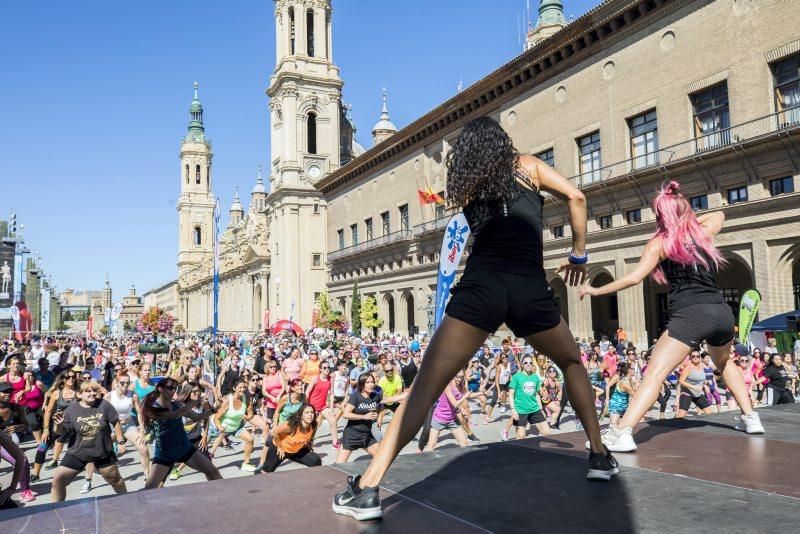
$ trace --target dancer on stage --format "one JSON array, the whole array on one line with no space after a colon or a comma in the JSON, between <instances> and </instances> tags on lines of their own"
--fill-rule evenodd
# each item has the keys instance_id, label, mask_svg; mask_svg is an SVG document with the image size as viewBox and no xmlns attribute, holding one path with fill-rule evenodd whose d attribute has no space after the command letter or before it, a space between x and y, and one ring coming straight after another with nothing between
<instances>
[{"instance_id":1,"label":"dancer on stage","mask_svg":"<svg viewBox=\"0 0 800 534\"><path fill-rule=\"evenodd\" d=\"M490 117L482 117L469 122L462 130L447 158L447 189L450 206L463 209L475 238L460 284L455 287L444 318L432 338L415 381L405 401L401 403L373 459L363 475L348 478L347 488L334 498L333 511L362 519L382 517L378 485L398 453L414 436L422 424L430 407L453 377L480 348L488 336L504 323L519 337L550 357L564 373L572 403L585 428L592 445L589 460L589 478L606 478L618 472L617 464L602 443L591 387L572 333L561 317L543 268L542 213L544 200L539 190L545 191L566 202L569 212L573 243L572 252L559 270L564 272L567 284L577 286L585 279L588 256L585 249L587 215L584 195L567 180L535 157L519 154L507 133Z\"/></svg>"},{"instance_id":2,"label":"dancer on stage","mask_svg":"<svg viewBox=\"0 0 800 534\"><path fill-rule=\"evenodd\" d=\"M646 246L637 267L627 275L598 289L586 284L581 289L581 297L607 295L640 284L648 274L659 284L668 284L671 316L667 328L655 345L643 380L624 415L617 425L611 425L602 440L612 452L629 452L637 449L632 434L632 428L653 405L659 395L661 385L671 371L696 347L705 340L710 354L730 391L740 406L747 433L764 433L758 413L753 410L742 375L730 358L730 346L734 338L734 317L717 284L715 274L725 262L712 241L721 230L724 222L724 213L717 211L696 216L687 200L680 192L678 182L672 181L663 187L653 202L653 208L656 218L656 232Z\"/></svg>"}]
</instances>

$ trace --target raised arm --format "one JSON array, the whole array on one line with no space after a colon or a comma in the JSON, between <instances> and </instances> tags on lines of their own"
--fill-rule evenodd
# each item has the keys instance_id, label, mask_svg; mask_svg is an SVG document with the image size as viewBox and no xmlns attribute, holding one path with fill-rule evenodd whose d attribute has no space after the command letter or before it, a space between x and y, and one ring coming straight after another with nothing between
<instances>
[{"instance_id":1,"label":"raised arm","mask_svg":"<svg viewBox=\"0 0 800 534\"><path fill-rule=\"evenodd\" d=\"M725 219L725 214L721 211L713 211L715 212L705 213L697 217L698 222L708 234L712 237L716 236L722 229Z\"/></svg>"},{"instance_id":2,"label":"raised arm","mask_svg":"<svg viewBox=\"0 0 800 534\"><path fill-rule=\"evenodd\" d=\"M600 296L618 292L638 284L652 272L657 266L660 259L662 247L660 239L653 239L647 244L637 265L630 273L606 285L596 288L588 284L581 287L580 292L580 298L583 299L585 295L594 296Z\"/></svg>"}]
</instances>

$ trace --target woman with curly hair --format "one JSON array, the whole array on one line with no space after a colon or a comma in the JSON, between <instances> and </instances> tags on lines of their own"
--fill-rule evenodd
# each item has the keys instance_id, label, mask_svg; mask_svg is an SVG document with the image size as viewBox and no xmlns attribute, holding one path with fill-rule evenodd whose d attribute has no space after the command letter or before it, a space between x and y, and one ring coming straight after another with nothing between
<instances>
[{"instance_id":1,"label":"woman with curly hair","mask_svg":"<svg viewBox=\"0 0 800 534\"><path fill-rule=\"evenodd\" d=\"M267 452L264 463L256 469L255 474L274 472L284 460L290 460L309 467L321 466L321 457L313 451L313 443L317 425L317 416L314 406L305 403L300 409L292 414L286 422L278 424L267 439L265 446Z\"/></svg>"},{"instance_id":2,"label":"woman with curly hair","mask_svg":"<svg viewBox=\"0 0 800 534\"><path fill-rule=\"evenodd\" d=\"M671 181L662 187L652 204L656 219L656 232L645 247L638 265L628 274L613 282L597 288L587 284L580 288L580 298L608 295L639 284L649 275L657 283L669 286L670 318L666 329L654 347L645 376L622 418L603 435L603 442L613 452L633 452L637 447L632 436L632 428L654 404L664 381L672 370L699 344L706 340L707 349L730 391L742 409L741 419L750 434L765 432L757 413L753 410L743 377L732 361L730 348L735 336L733 313L725 301L716 280L716 273L726 262L714 244L713 239L722 229L725 217L723 211L714 211L697 216L680 190L679 182ZM697 374L700 385L705 379L703 368L697 364Z\"/></svg>"},{"instance_id":3,"label":"woman with curly hair","mask_svg":"<svg viewBox=\"0 0 800 534\"><path fill-rule=\"evenodd\" d=\"M567 285L576 286L585 280L588 257L585 248L587 217L585 196L566 179L535 157L519 154L508 135L494 119L481 117L466 124L447 156L447 190L450 207L463 209L475 240L459 284L455 287L444 318L432 337L413 388L395 415L373 459L363 475L349 478L346 490L334 498L334 511L361 519L382 517L377 487L399 451L411 440L422 424L430 407L454 376L481 346L487 337L504 323L536 349L547 354L564 373L571 400L591 442L589 478L608 479L619 471L616 462L603 445L589 381L572 334L559 312L543 266L543 191L550 193L568 206L572 236L572 252L557 271L564 272Z\"/></svg>"}]
</instances>

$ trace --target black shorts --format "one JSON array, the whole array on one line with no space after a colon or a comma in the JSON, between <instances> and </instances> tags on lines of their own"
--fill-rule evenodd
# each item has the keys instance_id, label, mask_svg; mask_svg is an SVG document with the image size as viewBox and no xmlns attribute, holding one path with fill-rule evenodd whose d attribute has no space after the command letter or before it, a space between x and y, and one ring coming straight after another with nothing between
<instances>
[{"instance_id":1,"label":"black shorts","mask_svg":"<svg viewBox=\"0 0 800 534\"><path fill-rule=\"evenodd\" d=\"M508 384L499 384L499 391L508 392L509 390L510 389Z\"/></svg>"},{"instance_id":2,"label":"black shorts","mask_svg":"<svg viewBox=\"0 0 800 534\"><path fill-rule=\"evenodd\" d=\"M32 432L36 432L42 430L43 426L43 418L41 413L39 409L32 409L25 407L25 414L26 420Z\"/></svg>"},{"instance_id":3,"label":"black shorts","mask_svg":"<svg viewBox=\"0 0 800 534\"><path fill-rule=\"evenodd\" d=\"M351 427L345 427L342 435L341 446L344 450L353 451L361 449L366 449L376 443L378 443L372 432L364 432Z\"/></svg>"},{"instance_id":4,"label":"black shorts","mask_svg":"<svg viewBox=\"0 0 800 534\"><path fill-rule=\"evenodd\" d=\"M519 413L519 420L516 419L512 419L512 424L516 427L520 426L524 426L529 423L532 425L545 422L546 420L544 413L541 409L531 413Z\"/></svg>"},{"instance_id":5,"label":"black shorts","mask_svg":"<svg viewBox=\"0 0 800 534\"><path fill-rule=\"evenodd\" d=\"M174 458L166 458L157 456L153 457L152 461L153 463L170 467L170 468L176 464L181 463L186 463L194 454L198 450L193 446L186 451L186 452L179 455Z\"/></svg>"},{"instance_id":6,"label":"black shorts","mask_svg":"<svg viewBox=\"0 0 800 534\"><path fill-rule=\"evenodd\" d=\"M668 336L696 349L705 340L710 346L719 347L724 346L734 339L734 317L730 307L724 303L716 303L712 304L695 304L683 307L672 313L667 326Z\"/></svg>"},{"instance_id":7,"label":"black shorts","mask_svg":"<svg viewBox=\"0 0 800 534\"><path fill-rule=\"evenodd\" d=\"M396 412L400 405L399 403L395 403L391 404L386 404L384 405L384 409L388 411Z\"/></svg>"},{"instance_id":8,"label":"black shorts","mask_svg":"<svg viewBox=\"0 0 800 534\"><path fill-rule=\"evenodd\" d=\"M340 404L344 401L345 397L341 396L334 396L334 404Z\"/></svg>"},{"instance_id":9,"label":"black shorts","mask_svg":"<svg viewBox=\"0 0 800 534\"><path fill-rule=\"evenodd\" d=\"M61 466L78 471L83 471L88 463L93 463L96 469L101 469L117 463L117 456L112 452L105 456L88 461L84 461L67 452L62 459L60 465Z\"/></svg>"},{"instance_id":10,"label":"black shorts","mask_svg":"<svg viewBox=\"0 0 800 534\"><path fill-rule=\"evenodd\" d=\"M561 315L555 302L553 290L544 278L481 270L476 270L464 274L457 285L451 289L452 296L446 308L446 314L488 332L495 332L504 322L517 337L526 337L553 328L561 322Z\"/></svg>"},{"instance_id":11,"label":"black shorts","mask_svg":"<svg viewBox=\"0 0 800 534\"><path fill-rule=\"evenodd\" d=\"M693 402L699 409L703 410L709 407L709 403L707 397L704 393L698 396L693 396L689 391L682 390L679 399L679 409L686 411L688 411Z\"/></svg>"}]
</instances>

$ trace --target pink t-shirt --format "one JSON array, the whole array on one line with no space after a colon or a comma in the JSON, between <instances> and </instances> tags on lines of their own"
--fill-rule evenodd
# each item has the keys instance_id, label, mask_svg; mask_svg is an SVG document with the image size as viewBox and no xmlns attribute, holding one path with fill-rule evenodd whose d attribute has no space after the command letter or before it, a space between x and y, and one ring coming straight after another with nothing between
<instances>
[{"instance_id":1,"label":"pink t-shirt","mask_svg":"<svg viewBox=\"0 0 800 534\"><path fill-rule=\"evenodd\" d=\"M279 393L282 387L282 382L280 377L277 373L273 375L266 374L263 379L263 389L270 395L274 397ZM266 406L273 409L277 407L277 403L267 399L266 402Z\"/></svg>"},{"instance_id":2,"label":"pink t-shirt","mask_svg":"<svg viewBox=\"0 0 800 534\"><path fill-rule=\"evenodd\" d=\"M456 421L455 408L450 402L445 393L442 393L439 398L433 412L433 418L442 423L452 423ZM458 401L463 397L462 393L452 386L448 386L456 401Z\"/></svg>"},{"instance_id":3,"label":"pink t-shirt","mask_svg":"<svg viewBox=\"0 0 800 534\"><path fill-rule=\"evenodd\" d=\"M44 402L44 393L38 386L34 385L30 391L24 393L22 400L19 404L27 408L34 410L40 409Z\"/></svg>"},{"instance_id":4,"label":"pink t-shirt","mask_svg":"<svg viewBox=\"0 0 800 534\"><path fill-rule=\"evenodd\" d=\"M606 372L609 377L614 376L617 372L618 364L619 360L618 355L614 352L608 352L604 357L604 362L606 366Z\"/></svg>"},{"instance_id":5,"label":"pink t-shirt","mask_svg":"<svg viewBox=\"0 0 800 534\"><path fill-rule=\"evenodd\" d=\"M284 360L282 364L282 368L288 380L291 380L300 376L301 368L302 370L303 360L300 358L295 359L290 357Z\"/></svg>"}]
</instances>

